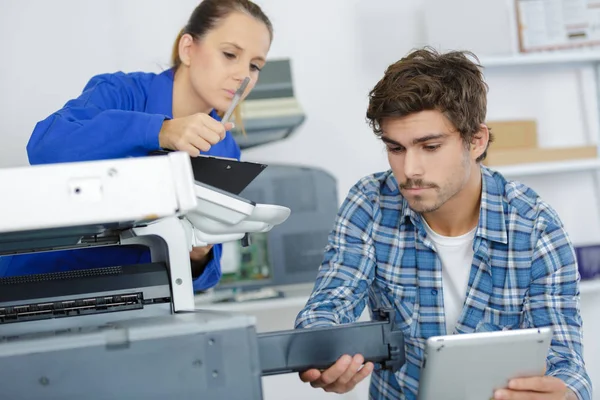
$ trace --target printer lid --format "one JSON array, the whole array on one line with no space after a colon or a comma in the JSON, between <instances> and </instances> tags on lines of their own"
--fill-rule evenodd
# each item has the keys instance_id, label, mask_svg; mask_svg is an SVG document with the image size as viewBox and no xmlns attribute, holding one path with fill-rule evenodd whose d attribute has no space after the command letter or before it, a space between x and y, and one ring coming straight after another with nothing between
<instances>
[{"instance_id":1,"label":"printer lid","mask_svg":"<svg viewBox=\"0 0 600 400\"><path fill-rule=\"evenodd\" d=\"M193 175L188 154L177 152L164 157L150 157L67 163L0 169L0 181L3 185L2 202L3 206L0 211L0 255L54 248L71 247L79 243L83 237L90 237L93 242L103 241L116 231L144 225L164 217L178 215L196 207L198 201L195 195Z\"/></svg>"}]
</instances>

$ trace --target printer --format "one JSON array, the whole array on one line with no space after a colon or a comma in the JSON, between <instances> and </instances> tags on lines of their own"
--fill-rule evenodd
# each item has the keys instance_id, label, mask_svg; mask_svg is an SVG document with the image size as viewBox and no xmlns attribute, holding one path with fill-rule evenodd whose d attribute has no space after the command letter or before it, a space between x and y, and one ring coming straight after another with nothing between
<instances>
[{"instance_id":1,"label":"printer","mask_svg":"<svg viewBox=\"0 0 600 400\"><path fill-rule=\"evenodd\" d=\"M236 141L242 150L282 140L288 137L302 125L306 118L305 112L295 94L291 62L289 58L269 60L261 71L260 78L256 85L240 106L240 111L243 121L244 130L237 126L233 131Z\"/></svg>"},{"instance_id":2,"label":"printer","mask_svg":"<svg viewBox=\"0 0 600 400\"><path fill-rule=\"evenodd\" d=\"M186 153L172 152L162 156L157 156L0 169L0 183L4 188L0 219L0 256L104 246L145 246L151 250L150 263L0 278L0 385L5 399L203 399L262 400L261 376L301 371L310 368L326 368L344 353L360 353L383 368L398 370L404 361L403 335L395 328L393 311L380 310L382 320L323 328L303 329L256 334L254 317L236 313L195 309L189 253L192 246L238 240L253 232L266 232L285 221L293 210L278 205L257 203L197 180L192 169L193 160Z\"/></svg>"}]
</instances>

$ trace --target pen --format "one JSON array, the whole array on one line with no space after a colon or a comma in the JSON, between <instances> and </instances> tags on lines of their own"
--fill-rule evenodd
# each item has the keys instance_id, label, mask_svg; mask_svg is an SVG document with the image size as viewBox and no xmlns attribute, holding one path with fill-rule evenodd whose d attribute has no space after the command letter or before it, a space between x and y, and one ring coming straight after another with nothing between
<instances>
[{"instance_id":1,"label":"pen","mask_svg":"<svg viewBox=\"0 0 600 400\"><path fill-rule=\"evenodd\" d=\"M250 77L246 77L240 86L235 93L232 100L231 104L229 108L224 115L221 122L224 124L228 122L235 108L239 102L250 81Z\"/></svg>"}]
</instances>

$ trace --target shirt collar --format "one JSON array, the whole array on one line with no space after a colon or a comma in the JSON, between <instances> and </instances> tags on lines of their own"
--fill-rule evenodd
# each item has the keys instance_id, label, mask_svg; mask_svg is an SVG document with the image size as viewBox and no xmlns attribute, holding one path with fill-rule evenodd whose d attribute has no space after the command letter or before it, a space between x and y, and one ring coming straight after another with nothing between
<instances>
[{"instance_id":1,"label":"shirt collar","mask_svg":"<svg viewBox=\"0 0 600 400\"><path fill-rule=\"evenodd\" d=\"M504 208L504 179L497 180L492 171L483 165L481 166L482 176L482 191L480 211L479 222L476 235L489 240L499 242L504 244L508 243L508 236L506 226Z\"/></svg>"}]
</instances>

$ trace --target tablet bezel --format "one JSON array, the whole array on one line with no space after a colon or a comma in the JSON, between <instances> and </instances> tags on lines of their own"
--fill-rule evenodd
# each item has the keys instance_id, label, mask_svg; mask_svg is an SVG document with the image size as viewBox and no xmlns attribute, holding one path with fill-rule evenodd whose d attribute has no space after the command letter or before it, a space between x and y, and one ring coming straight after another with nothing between
<instances>
[{"instance_id":1,"label":"tablet bezel","mask_svg":"<svg viewBox=\"0 0 600 400\"><path fill-rule=\"evenodd\" d=\"M546 361L552 337L552 329L548 327L461 334L430 337L426 342L424 363L420 373L418 400L437 400L441 398L448 400L491 399L495 389L505 388L509 380L516 377L537 376L543 375L546 367Z\"/></svg>"}]
</instances>

